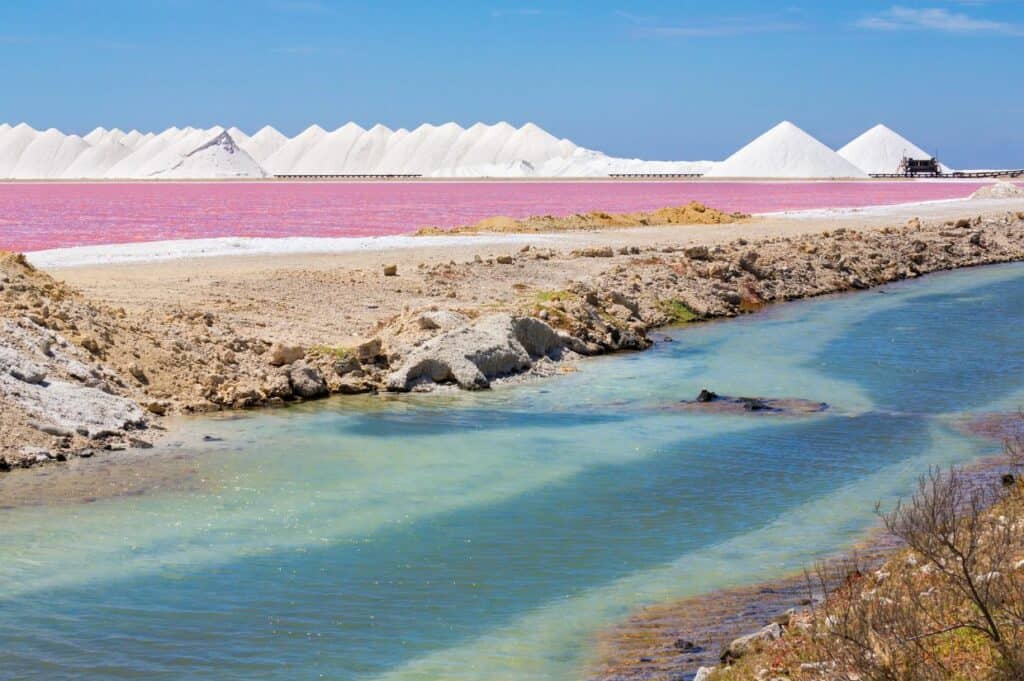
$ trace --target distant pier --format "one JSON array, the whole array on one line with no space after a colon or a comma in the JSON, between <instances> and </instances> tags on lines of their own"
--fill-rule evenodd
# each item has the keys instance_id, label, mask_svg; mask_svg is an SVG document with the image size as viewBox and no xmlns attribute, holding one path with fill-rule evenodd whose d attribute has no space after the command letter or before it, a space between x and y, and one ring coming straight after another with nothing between
<instances>
[{"instance_id":1,"label":"distant pier","mask_svg":"<svg viewBox=\"0 0 1024 681\"><path fill-rule=\"evenodd\" d=\"M698 178L703 176L703 173L610 173L608 176L612 178L647 179L685 178Z\"/></svg>"},{"instance_id":2,"label":"distant pier","mask_svg":"<svg viewBox=\"0 0 1024 681\"><path fill-rule=\"evenodd\" d=\"M1017 169L1015 170L971 171L956 171L945 173L941 172L935 173L920 174L892 173L875 173L869 175L873 178L907 178L920 177L951 178L991 178L1008 177L1013 178L1024 177L1024 169Z\"/></svg>"},{"instance_id":3,"label":"distant pier","mask_svg":"<svg viewBox=\"0 0 1024 681\"><path fill-rule=\"evenodd\" d=\"M397 180L421 178L422 174L276 174L273 178L280 179L362 179L387 180Z\"/></svg>"}]
</instances>

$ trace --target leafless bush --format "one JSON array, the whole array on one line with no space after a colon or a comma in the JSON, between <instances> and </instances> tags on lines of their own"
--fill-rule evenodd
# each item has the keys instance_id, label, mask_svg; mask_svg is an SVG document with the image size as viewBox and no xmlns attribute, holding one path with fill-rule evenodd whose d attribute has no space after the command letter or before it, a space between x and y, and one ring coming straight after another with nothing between
<instances>
[{"instance_id":1,"label":"leafless bush","mask_svg":"<svg viewBox=\"0 0 1024 681\"><path fill-rule=\"evenodd\" d=\"M981 679L1024 680L1024 508L1019 477L992 485L978 485L973 477L955 468L946 471L934 469L920 479L916 493L889 513L881 513L885 527L910 548L904 559L890 561L885 569L873 572L855 562L819 567L811 582L826 596L814 619L814 640L840 678L859 678L865 681L941 681L959 677L966 654L974 668L985 669ZM1016 466L1024 449L1024 441L1007 442L1007 451Z\"/></svg>"}]
</instances>

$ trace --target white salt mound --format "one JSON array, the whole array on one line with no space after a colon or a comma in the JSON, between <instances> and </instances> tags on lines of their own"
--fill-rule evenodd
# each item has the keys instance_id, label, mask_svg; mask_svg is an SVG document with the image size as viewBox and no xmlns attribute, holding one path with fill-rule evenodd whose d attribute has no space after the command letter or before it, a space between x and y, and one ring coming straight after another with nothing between
<instances>
[{"instance_id":1,"label":"white salt mound","mask_svg":"<svg viewBox=\"0 0 1024 681\"><path fill-rule=\"evenodd\" d=\"M213 139L188 152L172 167L151 176L156 179L220 179L243 178L264 178L266 174L262 167L246 152L238 146L227 131L223 131Z\"/></svg>"},{"instance_id":2,"label":"white salt mound","mask_svg":"<svg viewBox=\"0 0 1024 681\"><path fill-rule=\"evenodd\" d=\"M94 179L103 178L112 167L132 153L132 149L119 142L108 139L92 146L81 153L74 160L60 175L65 179Z\"/></svg>"},{"instance_id":3,"label":"white salt mound","mask_svg":"<svg viewBox=\"0 0 1024 681\"><path fill-rule=\"evenodd\" d=\"M707 172L705 177L798 178L865 178L867 174L831 149L790 122L784 121L759 137Z\"/></svg>"},{"instance_id":4,"label":"white salt mound","mask_svg":"<svg viewBox=\"0 0 1024 681\"><path fill-rule=\"evenodd\" d=\"M12 173L25 149L33 142L40 133L26 124L22 123L7 129L0 133L0 177L10 178Z\"/></svg>"},{"instance_id":5,"label":"white salt mound","mask_svg":"<svg viewBox=\"0 0 1024 681\"><path fill-rule=\"evenodd\" d=\"M272 175L292 174L299 160L319 143L328 133L318 125L314 124L295 137L290 139L264 160L263 167Z\"/></svg>"},{"instance_id":6,"label":"white salt mound","mask_svg":"<svg viewBox=\"0 0 1024 681\"><path fill-rule=\"evenodd\" d=\"M71 165L78 155L90 148L89 144L78 135L66 135L56 129L52 128L44 132L36 134L19 156L16 163L6 176L16 179L44 179L59 178L66 168Z\"/></svg>"},{"instance_id":7,"label":"white salt mound","mask_svg":"<svg viewBox=\"0 0 1024 681\"><path fill-rule=\"evenodd\" d=\"M974 192L970 197L972 199L1007 199L1024 197L1024 188L1008 181L1000 181L993 184L981 188Z\"/></svg>"},{"instance_id":8,"label":"white salt mound","mask_svg":"<svg viewBox=\"0 0 1024 681\"><path fill-rule=\"evenodd\" d=\"M287 137L269 125L264 127L246 140L235 140L253 159L262 164L267 158L279 149L288 141Z\"/></svg>"},{"instance_id":9,"label":"white salt mound","mask_svg":"<svg viewBox=\"0 0 1024 681\"><path fill-rule=\"evenodd\" d=\"M879 124L859 136L837 151L838 154L865 172L871 174L888 174L898 172L900 163L904 157L920 160L932 159L932 155L924 151L902 136L883 125Z\"/></svg>"}]
</instances>

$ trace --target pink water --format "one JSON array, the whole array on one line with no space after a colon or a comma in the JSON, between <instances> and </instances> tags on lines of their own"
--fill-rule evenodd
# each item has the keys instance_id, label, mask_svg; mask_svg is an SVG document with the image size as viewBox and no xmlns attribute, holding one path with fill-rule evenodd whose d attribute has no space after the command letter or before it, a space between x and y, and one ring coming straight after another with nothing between
<instances>
[{"instance_id":1,"label":"pink water","mask_svg":"<svg viewBox=\"0 0 1024 681\"><path fill-rule=\"evenodd\" d=\"M984 183L934 182L701 182L583 182L237 183L5 183L0 183L0 249L28 251L71 246L233 236L268 237L305 236L336 237L402 234L426 225L453 226L495 215L518 217L541 214L568 214L593 210L620 212L653 209L697 200L726 211L760 212L835 207L853 207L966 197Z\"/></svg>"}]
</instances>

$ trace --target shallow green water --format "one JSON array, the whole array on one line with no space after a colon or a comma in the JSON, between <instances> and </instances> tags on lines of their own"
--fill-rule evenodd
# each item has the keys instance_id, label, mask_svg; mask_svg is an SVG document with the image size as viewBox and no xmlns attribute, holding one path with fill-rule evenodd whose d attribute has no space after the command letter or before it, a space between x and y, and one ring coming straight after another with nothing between
<instances>
[{"instance_id":1,"label":"shallow green water","mask_svg":"<svg viewBox=\"0 0 1024 681\"><path fill-rule=\"evenodd\" d=\"M180 437L190 443L205 434L223 438L197 459L200 487L70 506L0 510L0 679L574 679L582 675L593 634L641 604L777 576L846 545L872 523L873 502L905 493L927 465L971 460L998 448L957 433L951 422L962 414L1024 405L1024 266L1005 266L947 274L877 292L792 304L744 319L678 330L652 351L584 362L576 374L480 394L340 400L226 420L192 420ZM704 387L726 394L796 397L829 402L831 410L814 417L720 416L679 412L672 405Z\"/></svg>"}]
</instances>

